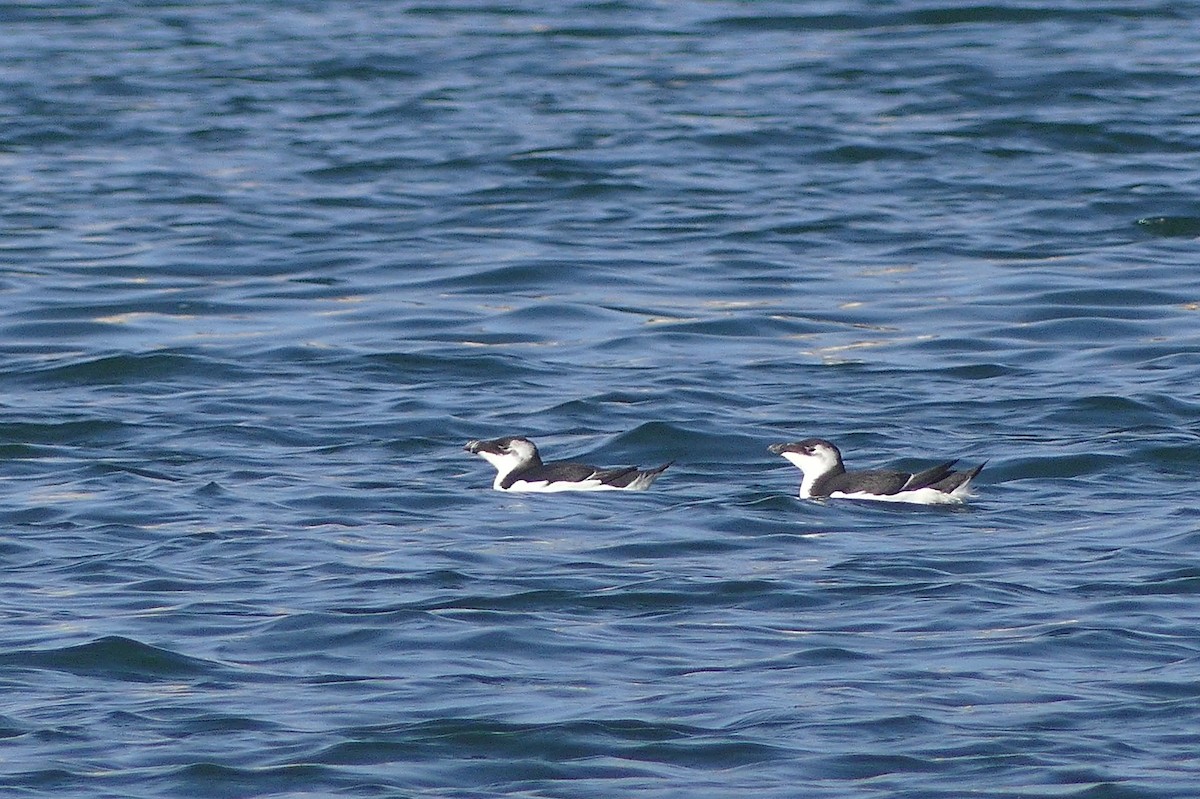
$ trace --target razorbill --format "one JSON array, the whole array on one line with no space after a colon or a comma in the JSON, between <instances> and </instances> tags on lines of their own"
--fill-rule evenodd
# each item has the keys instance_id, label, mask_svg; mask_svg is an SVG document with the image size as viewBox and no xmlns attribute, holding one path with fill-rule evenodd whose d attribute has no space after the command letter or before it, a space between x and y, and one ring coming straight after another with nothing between
<instances>
[{"instance_id":1,"label":"razorbill","mask_svg":"<svg viewBox=\"0 0 1200 799\"><path fill-rule=\"evenodd\" d=\"M504 437L492 440L472 440L465 445L465 450L482 457L498 469L493 484L493 489L506 491L545 492L619 490L646 490L672 462L647 470L640 470L636 467L612 468L600 468L580 463L563 461L543 463L535 443L523 437Z\"/></svg>"},{"instance_id":2,"label":"razorbill","mask_svg":"<svg viewBox=\"0 0 1200 799\"><path fill-rule=\"evenodd\" d=\"M787 459L804 473L798 495L804 499L842 498L923 504L960 504L971 495L970 482L980 473L986 462L968 471L952 471L955 460L915 473L882 470L846 471L839 449L831 442L817 438L811 438L796 442L773 444L767 449Z\"/></svg>"}]
</instances>

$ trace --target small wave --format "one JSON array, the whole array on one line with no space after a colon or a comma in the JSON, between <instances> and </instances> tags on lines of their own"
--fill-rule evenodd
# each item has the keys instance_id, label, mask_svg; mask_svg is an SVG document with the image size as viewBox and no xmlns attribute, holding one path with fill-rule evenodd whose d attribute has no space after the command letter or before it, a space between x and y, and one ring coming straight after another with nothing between
<instances>
[{"instance_id":1,"label":"small wave","mask_svg":"<svg viewBox=\"0 0 1200 799\"><path fill-rule=\"evenodd\" d=\"M0 740L10 738L17 737L24 734L28 731L25 727L14 720L6 716L0 716Z\"/></svg>"},{"instance_id":2,"label":"small wave","mask_svg":"<svg viewBox=\"0 0 1200 799\"><path fill-rule=\"evenodd\" d=\"M324 766L304 764L276 766L259 768L244 768L209 762L188 764L163 778L169 782L180 783L180 789L176 795L191 796L253 796L291 794L296 795L309 795L314 785L328 786L334 778L333 772Z\"/></svg>"},{"instance_id":3,"label":"small wave","mask_svg":"<svg viewBox=\"0 0 1200 799\"><path fill-rule=\"evenodd\" d=\"M1006 462L1002 468L992 470L994 474L1000 475L1004 481L1015 480L1070 478L1099 474L1120 468L1128 460L1120 455L1080 454L1016 458Z\"/></svg>"},{"instance_id":4,"label":"small wave","mask_svg":"<svg viewBox=\"0 0 1200 799\"><path fill-rule=\"evenodd\" d=\"M763 460L766 444L756 438L739 436L729 433L708 433L676 423L656 421L642 423L615 438L598 452L604 453L631 450L666 459L686 456L687 463L743 461L755 462Z\"/></svg>"},{"instance_id":5,"label":"small wave","mask_svg":"<svg viewBox=\"0 0 1200 799\"><path fill-rule=\"evenodd\" d=\"M1042 24L1079 19L1094 20L1096 14L1120 17L1132 12L1115 9L1108 12L1082 8L1036 8L1026 5L1002 4L950 5L910 11L885 9L855 13L801 14L766 14L750 16L729 16L713 20L710 25L721 29L763 31L821 31L894 30L922 26L935 28L965 25L998 24L1009 26L1023 24Z\"/></svg>"},{"instance_id":6,"label":"small wave","mask_svg":"<svg viewBox=\"0 0 1200 799\"><path fill-rule=\"evenodd\" d=\"M77 445L81 442L113 441L123 439L132 426L118 422L100 419L87 419L70 421L12 421L0 424L0 436L9 441L23 442L21 445L9 444L11 448L31 448L29 456L48 455L49 453L31 445L57 445L62 444Z\"/></svg>"},{"instance_id":7,"label":"small wave","mask_svg":"<svg viewBox=\"0 0 1200 799\"><path fill-rule=\"evenodd\" d=\"M935 760L909 756L860 751L848 755L822 758L815 766L825 777L846 780L868 780L886 775L910 772L935 771L941 768Z\"/></svg>"},{"instance_id":8,"label":"small wave","mask_svg":"<svg viewBox=\"0 0 1200 799\"><path fill-rule=\"evenodd\" d=\"M1136 595L1193 595L1200 594L1200 568L1188 567L1189 568L1176 569L1149 576L1136 586L1124 588Z\"/></svg>"},{"instance_id":9,"label":"small wave","mask_svg":"<svg viewBox=\"0 0 1200 799\"><path fill-rule=\"evenodd\" d=\"M43 382L63 385L121 385L139 383L156 383L176 377L187 377L190 381L205 377L224 380L229 380L242 375L241 370L228 361L218 361L201 355L178 352L159 351L146 353L109 355L89 358L66 364L58 364L38 370L28 369L22 376Z\"/></svg>"},{"instance_id":10,"label":"small wave","mask_svg":"<svg viewBox=\"0 0 1200 799\"><path fill-rule=\"evenodd\" d=\"M648 722L636 719L592 719L542 724L518 724L485 719L445 718L400 727L347 731L353 739L330 747L315 759L319 762L332 764L425 760L451 755L460 760L486 758L511 764L532 759L561 763L594 758L601 754L626 761L654 762L709 769L731 768L764 762L778 757L778 748L743 739L728 731L677 724Z\"/></svg>"},{"instance_id":11,"label":"small wave","mask_svg":"<svg viewBox=\"0 0 1200 799\"><path fill-rule=\"evenodd\" d=\"M1176 237L1187 238L1200 237L1200 216L1156 216L1137 219L1135 224L1152 235L1164 237Z\"/></svg>"},{"instance_id":12,"label":"small wave","mask_svg":"<svg viewBox=\"0 0 1200 799\"><path fill-rule=\"evenodd\" d=\"M212 674L221 667L212 663L120 636L106 636L90 643L57 649L41 650L21 650L0 654L0 664L13 667L61 671L83 676L92 676L131 681L151 681L161 679L197 677Z\"/></svg>"}]
</instances>

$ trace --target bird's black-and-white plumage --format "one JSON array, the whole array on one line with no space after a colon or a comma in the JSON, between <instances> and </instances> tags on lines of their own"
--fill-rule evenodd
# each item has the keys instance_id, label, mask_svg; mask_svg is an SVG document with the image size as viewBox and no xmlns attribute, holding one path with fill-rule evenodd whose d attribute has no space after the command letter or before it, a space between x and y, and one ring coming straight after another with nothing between
<instances>
[{"instance_id":1,"label":"bird's black-and-white plumage","mask_svg":"<svg viewBox=\"0 0 1200 799\"><path fill-rule=\"evenodd\" d=\"M535 492L624 490L646 490L672 462L648 470L640 470L636 467L601 468L581 463L563 461L543 463L535 444L525 437L504 437L491 440L472 440L466 444L465 450L483 457L498 470L492 486L495 490Z\"/></svg>"},{"instance_id":2,"label":"bird's black-and-white plumage","mask_svg":"<svg viewBox=\"0 0 1200 799\"><path fill-rule=\"evenodd\" d=\"M985 463L967 471L953 471L956 461L952 460L916 473L882 470L846 471L839 449L830 442L819 438L809 438L801 441L771 445L768 450L785 458L803 472L799 496L806 499L843 498L923 504L959 504L971 496L970 483L980 473Z\"/></svg>"}]
</instances>

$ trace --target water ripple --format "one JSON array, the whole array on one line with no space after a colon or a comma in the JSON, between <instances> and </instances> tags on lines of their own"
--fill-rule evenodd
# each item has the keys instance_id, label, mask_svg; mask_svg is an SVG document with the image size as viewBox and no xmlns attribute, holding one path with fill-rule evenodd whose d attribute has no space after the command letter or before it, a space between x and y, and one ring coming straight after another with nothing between
<instances>
[{"instance_id":1,"label":"water ripple","mask_svg":"<svg viewBox=\"0 0 1200 799\"><path fill-rule=\"evenodd\" d=\"M1200 324L1195 258L1195 3L981 4L594 3L222 4L207 1L136 9L86 2L4 5L0 284L2 344L0 674L1 791L23 796L612 795L1186 797L1196 785L1197 590ZM797 470L765 450L774 441L817 435L837 441L853 468L987 462L971 505L941 510L799 500ZM467 439L521 433L535 437L548 457L673 467L651 491L628 495L516 495L490 491L491 467L461 449Z\"/></svg>"}]
</instances>

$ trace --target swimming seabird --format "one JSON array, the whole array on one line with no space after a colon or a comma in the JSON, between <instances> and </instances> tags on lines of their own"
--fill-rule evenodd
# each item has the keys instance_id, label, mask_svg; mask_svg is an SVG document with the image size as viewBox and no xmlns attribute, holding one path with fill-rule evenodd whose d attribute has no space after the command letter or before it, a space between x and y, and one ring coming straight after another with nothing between
<instances>
[{"instance_id":1,"label":"swimming seabird","mask_svg":"<svg viewBox=\"0 0 1200 799\"><path fill-rule=\"evenodd\" d=\"M787 459L804 473L798 496L805 499L842 498L923 504L959 504L970 496L970 483L980 473L986 462L970 470L956 472L951 469L957 461L952 460L916 473L882 470L846 471L839 448L827 440L812 438L796 442L773 444L767 449Z\"/></svg>"},{"instance_id":2,"label":"swimming seabird","mask_svg":"<svg viewBox=\"0 0 1200 799\"><path fill-rule=\"evenodd\" d=\"M636 467L612 468L600 468L582 463L561 461L543 464L535 444L527 438L518 436L486 440L472 440L465 445L465 450L481 456L498 470L493 485L493 489L507 491L544 492L620 490L646 490L672 462L647 470L640 470Z\"/></svg>"}]
</instances>

